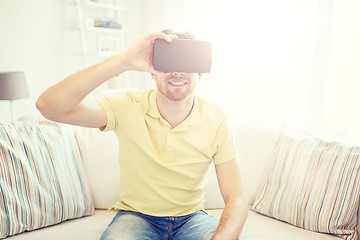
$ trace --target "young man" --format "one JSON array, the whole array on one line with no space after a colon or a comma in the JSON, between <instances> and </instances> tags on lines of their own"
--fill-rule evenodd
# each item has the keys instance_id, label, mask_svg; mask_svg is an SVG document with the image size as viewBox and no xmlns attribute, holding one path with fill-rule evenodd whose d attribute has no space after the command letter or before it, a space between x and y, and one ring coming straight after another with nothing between
<instances>
[{"instance_id":1,"label":"young man","mask_svg":"<svg viewBox=\"0 0 360 240\"><path fill-rule=\"evenodd\" d=\"M153 41L158 38L171 42L177 35L161 33L149 33L136 41L125 51L98 64L73 74L44 92L37 101L37 107L46 118L64 123L115 131L121 149L119 157L121 179L120 186L121 192L120 201L112 207L119 212L103 234L101 239L184 239L188 240L211 239L229 240L238 238L247 216L247 200L244 193L232 138L226 123L224 114L214 105L195 96L195 90L202 74L178 72L165 73L154 70L152 63ZM84 100L87 95L97 87L112 77L129 70L149 72L156 83L157 90L141 90L128 93L124 96L106 97L96 100ZM225 208L219 222L204 212L204 194L206 183L206 173L211 162L215 163L216 172L220 188L225 204Z\"/></svg>"}]
</instances>

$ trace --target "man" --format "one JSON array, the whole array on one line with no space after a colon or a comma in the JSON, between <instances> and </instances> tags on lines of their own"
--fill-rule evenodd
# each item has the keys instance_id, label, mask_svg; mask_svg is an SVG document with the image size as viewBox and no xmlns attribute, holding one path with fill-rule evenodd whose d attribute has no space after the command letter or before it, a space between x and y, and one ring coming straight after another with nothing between
<instances>
[{"instance_id":1,"label":"man","mask_svg":"<svg viewBox=\"0 0 360 240\"><path fill-rule=\"evenodd\" d=\"M195 89L201 77L199 73L172 72L168 73L156 71L152 63L153 41L158 38L171 42L177 35L161 33L149 33L136 41L125 51L98 64L73 74L44 92L37 101L37 107L46 118L64 123L115 131L121 150L119 156L121 175L121 200L112 207L119 211L100 239L177 239L194 240L203 239L226 240L237 239L246 220L248 207L241 180L239 166L235 158L234 145L223 114L217 107L195 96ZM128 93L124 96L107 97L96 100L84 100L87 95L97 87L112 77L129 70L149 72L157 85L157 90L141 90ZM211 162L214 162L221 193L226 204L219 223L203 211L206 172Z\"/></svg>"}]
</instances>

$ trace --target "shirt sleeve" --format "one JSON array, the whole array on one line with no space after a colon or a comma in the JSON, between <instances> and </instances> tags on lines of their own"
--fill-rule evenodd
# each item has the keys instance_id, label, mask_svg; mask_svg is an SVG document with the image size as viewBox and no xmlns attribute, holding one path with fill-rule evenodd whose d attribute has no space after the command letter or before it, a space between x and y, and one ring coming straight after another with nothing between
<instances>
[{"instance_id":1,"label":"shirt sleeve","mask_svg":"<svg viewBox=\"0 0 360 240\"><path fill-rule=\"evenodd\" d=\"M236 159L236 152L235 148L234 139L231 131L225 118L221 121L216 137L217 143L217 147L214 157L213 155L213 160L215 165L227 162Z\"/></svg>"},{"instance_id":2,"label":"shirt sleeve","mask_svg":"<svg viewBox=\"0 0 360 240\"><path fill-rule=\"evenodd\" d=\"M125 119L126 115L125 114L121 114L121 112L123 113L127 111L128 106L127 106L129 101L128 101L126 96L111 96L107 97L103 97L96 100L100 103L100 104L104 110L107 118L107 124L104 128L100 128L101 131L109 131L116 130L121 122L118 121L126 120ZM121 116L120 118L118 117Z\"/></svg>"},{"instance_id":3,"label":"shirt sleeve","mask_svg":"<svg viewBox=\"0 0 360 240\"><path fill-rule=\"evenodd\" d=\"M100 104L105 112L107 119L107 126L106 124L105 128L100 128L101 131L108 131L115 130L115 121L116 123L115 114L115 110L113 106L113 104L110 98L108 97L98 98L97 100Z\"/></svg>"}]
</instances>

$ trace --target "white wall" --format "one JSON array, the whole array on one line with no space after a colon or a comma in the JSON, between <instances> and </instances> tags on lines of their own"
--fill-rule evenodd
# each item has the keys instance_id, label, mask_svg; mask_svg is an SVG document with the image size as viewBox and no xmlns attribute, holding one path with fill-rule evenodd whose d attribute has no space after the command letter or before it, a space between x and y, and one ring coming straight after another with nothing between
<instances>
[{"instance_id":1,"label":"white wall","mask_svg":"<svg viewBox=\"0 0 360 240\"><path fill-rule=\"evenodd\" d=\"M352 143L360 144L360 44L360 2L351 0L277 0L273 1L261 0L248 1L244 0L120 0L126 9L123 24L126 32L125 39L127 45L146 32L172 28L176 30L191 30L197 34L206 35L213 41L214 53L213 72L202 80L199 92L217 102L238 121L249 122L295 123L311 127L315 130L339 135ZM40 93L68 75L82 68L75 7L72 0L0 0L0 72L9 71L24 71L28 82L31 98L26 100L17 100L14 104L15 117L26 114L36 114L35 102ZM131 86L148 88L155 86L148 74L131 72ZM0 121L9 119L9 104L5 101L0 101ZM223 54L229 50L230 54Z\"/></svg>"},{"instance_id":2,"label":"white wall","mask_svg":"<svg viewBox=\"0 0 360 240\"><path fill-rule=\"evenodd\" d=\"M324 87L324 94L321 124L328 129L334 129L345 133L348 142L355 144L360 145L360 53L360 1L356 1L348 0L344 1L338 0L335 4L333 15L333 28L331 34L331 40L329 48L329 64L327 70L327 81Z\"/></svg>"},{"instance_id":3,"label":"white wall","mask_svg":"<svg viewBox=\"0 0 360 240\"><path fill-rule=\"evenodd\" d=\"M148 1L144 0L143 10L148 12L144 14L143 25L149 29L169 26L175 29L189 30L206 37L213 42L213 60L212 73L200 82L199 93L216 102L234 119L239 122L283 123L301 125L311 129L321 135L327 135L354 144L360 144L360 13L360 1L348 0L235 0L160 0Z\"/></svg>"},{"instance_id":4,"label":"white wall","mask_svg":"<svg viewBox=\"0 0 360 240\"><path fill-rule=\"evenodd\" d=\"M65 17L66 5L61 1L43 1L39 0L35 1L8 0L4 0L0 2L0 68L0 72L15 71L24 71L30 91L31 99L25 100L18 100L14 102L14 115L19 117L19 114L29 114L34 112L34 100L39 93L46 87L65 75L64 62L66 54L64 41L69 32L65 30ZM0 120L5 120L10 118L9 114L9 104L5 101L0 101Z\"/></svg>"},{"instance_id":5,"label":"white wall","mask_svg":"<svg viewBox=\"0 0 360 240\"><path fill-rule=\"evenodd\" d=\"M36 100L41 93L50 86L56 83L68 75L82 68L83 66L81 55L80 40L77 26L77 18L74 1L72 0L0 0L0 72L17 71L24 71L31 97L28 99L14 101L14 113L15 119L23 115L33 115L38 113L35 107ZM123 25L126 32L125 38L125 42L127 46L136 38L142 34L141 17L141 0L135 0L127 1L123 0L122 3L127 10L124 12ZM10 107L8 101L0 101L0 121L10 119ZM134 87L141 87L142 81L142 76L136 73L131 73L133 81Z\"/></svg>"}]
</instances>

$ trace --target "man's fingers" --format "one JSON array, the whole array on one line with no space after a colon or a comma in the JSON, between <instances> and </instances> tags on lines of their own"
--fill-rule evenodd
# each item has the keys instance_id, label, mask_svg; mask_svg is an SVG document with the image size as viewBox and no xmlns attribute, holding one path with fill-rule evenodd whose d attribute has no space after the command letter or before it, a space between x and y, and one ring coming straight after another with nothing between
<instances>
[{"instance_id":1,"label":"man's fingers","mask_svg":"<svg viewBox=\"0 0 360 240\"><path fill-rule=\"evenodd\" d=\"M167 35L169 34L154 32L156 33L149 33L146 35L146 39L151 40L152 42L156 39L161 38L159 39L164 39L165 41L170 42L173 40L171 39L175 39L179 36L175 35Z\"/></svg>"}]
</instances>

